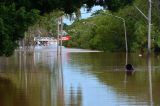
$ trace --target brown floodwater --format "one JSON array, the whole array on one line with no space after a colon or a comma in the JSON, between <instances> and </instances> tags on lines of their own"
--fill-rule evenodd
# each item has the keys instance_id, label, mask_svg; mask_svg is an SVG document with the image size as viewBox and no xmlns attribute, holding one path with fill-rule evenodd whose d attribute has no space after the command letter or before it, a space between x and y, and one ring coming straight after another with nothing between
<instances>
[{"instance_id":1,"label":"brown floodwater","mask_svg":"<svg viewBox=\"0 0 160 106\"><path fill-rule=\"evenodd\" d=\"M20 51L16 51L13 56L8 58L0 57L0 106L160 106L160 59L159 55L152 55L151 60L150 67L148 64L146 56L139 57L137 53L131 53L128 55L128 59L127 63L133 64L135 71L133 74L127 75L125 72L126 57L124 53L111 53L95 52L87 50L77 49L67 49L63 48L64 50L61 57L57 55L55 50L37 50L30 52Z\"/></svg>"}]
</instances>

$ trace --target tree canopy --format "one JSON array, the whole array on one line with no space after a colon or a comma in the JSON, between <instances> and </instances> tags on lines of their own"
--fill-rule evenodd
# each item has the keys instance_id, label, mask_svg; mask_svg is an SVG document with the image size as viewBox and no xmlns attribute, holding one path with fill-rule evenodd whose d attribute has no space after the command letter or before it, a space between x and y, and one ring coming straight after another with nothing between
<instances>
[{"instance_id":1,"label":"tree canopy","mask_svg":"<svg viewBox=\"0 0 160 106\"><path fill-rule=\"evenodd\" d=\"M75 22L67 28L67 32L71 35L71 40L67 42L65 42L65 46L80 48L94 49L98 50L115 52L113 51L125 51L125 41L123 22L122 20L115 17L116 16L120 17L124 19L126 23L127 34L128 44L128 49L130 52L133 51L138 51L143 52L146 50L147 44L147 39L146 39L148 31L148 22L141 14L133 5L131 5L123 8L116 12L112 13L110 11L106 11L100 10L92 14L92 17L78 21ZM158 0L153 0L154 4L152 8L152 31L151 35L152 43L152 50L157 51L155 52L160 51L160 23L159 25L160 19L160 9L158 6ZM140 8L146 15L147 13L148 4L147 6L147 0L135 0L134 4ZM111 15L106 15L108 14L113 14Z\"/></svg>"},{"instance_id":2,"label":"tree canopy","mask_svg":"<svg viewBox=\"0 0 160 106\"><path fill-rule=\"evenodd\" d=\"M4 55L5 54L7 56L11 55L18 44L17 41L23 38L24 33L28 28L31 25L35 22L39 15L38 16L39 12L36 10L34 10L34 9L28 12L26 10L24 7L22 7L16 10L15 5L13 4L8 6L2 5L0 7L0 39L0 55Z\"/></svg>"},{"instance_id":3,"label":"tree canopy","mask_svg":"<svg viewBox=\"0 0 160 106\"><path fill-rule=\"evenodd\" d=\"M115 11L119 10L117 9L123 7L128 4L132 3L133 0L0 0L0 54L1 56L4 55L8 56L11 55L17 46L19 44L16 42L24 37L24 32L27 31L28 27L34 24L37 20L39 16L39 15L43 15L44 13L48 13L52 11L57 9L63 11L68 14L75 12L85 4L86 5L88 9L95 5L100 5L105 7L110 10Z\"/></svg>"},{"instance_id":4,"label":"tree canopy","mask_svg":"<svg viewBox=\"0 0 160 106\"><path fill-rule=\"evenodd\" d=\"M66 13L72 13L76 11L77 9L78 8L82 8L80 7L84 5L85 3L89 9L90 8L94 6L95 5L99 5L107 7L108 9L114 11L118 10L118 8L125 6L127 4L133 3L131 2L134 0L6 0L8 1L4 0L0 0L0 3L4 5L9 5L13 3L15 3L17 8L24 7L28 10L35 9L37 9L41 11L41 13L44 13L49 12L55 9L63 10Z\"/></svg>"}]
</instances>

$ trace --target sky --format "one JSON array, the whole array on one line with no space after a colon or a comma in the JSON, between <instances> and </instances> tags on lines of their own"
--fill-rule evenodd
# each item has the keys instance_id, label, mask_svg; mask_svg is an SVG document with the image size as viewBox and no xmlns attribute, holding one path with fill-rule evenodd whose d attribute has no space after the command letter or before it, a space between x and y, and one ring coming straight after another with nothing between
<instances>
[{"instance_id":1,"label":"sky","mask_svg":"<svg viewBox=\"0 0 160 106\"><path fill-rule=\"evenodd\" d=\"M88 13L86 8L81 8L80 12L81 10L81 19L85 19L90 17L92 13L93 13L98 10L102 9L104 8L99 6L95 6L91 9L90 13L89 11ZM70 19L64 18L64 23L68 24L66 25L70 25L74 22L69 20Z\"/></svg>"}]
</instances>

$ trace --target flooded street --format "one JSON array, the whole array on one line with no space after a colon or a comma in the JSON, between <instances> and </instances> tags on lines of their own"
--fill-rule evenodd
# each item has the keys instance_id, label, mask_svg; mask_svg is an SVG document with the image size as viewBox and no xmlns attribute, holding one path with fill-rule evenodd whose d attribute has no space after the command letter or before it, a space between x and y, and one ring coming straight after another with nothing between
<instances>
[{"instance_id":1,"label":"flooded street","mask_svg":"<svg viewBox=\"0 0 160 106\"><path fill-rule=\"evenodd\" d=\"M57 56L56 51L48 49L46 50L35 50L34 52L16 51L14 55L8 58L2 57L0 59L0 106L131 106L160 106L160 91L159 93L160 85L160 57L156 55L152 56L151 60L151 72L149 72L147 65L147 60L146 56L139 57L138 54L134 53L128 55L128 63L132 63L136 72L132 75L126 75L124 66L126 62L125 53L111 53L95 52L87 50L77 49L69 49L63 48L62 58Z\"/></svg>"}]
</instances>

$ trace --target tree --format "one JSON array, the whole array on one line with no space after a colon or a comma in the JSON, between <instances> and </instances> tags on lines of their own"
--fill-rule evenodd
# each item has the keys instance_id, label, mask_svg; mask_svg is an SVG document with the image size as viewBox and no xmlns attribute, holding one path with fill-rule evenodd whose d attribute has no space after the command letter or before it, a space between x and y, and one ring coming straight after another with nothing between
<instances>
[{"instance_id":1,"label":"tree","mask_svg":"<svg viewBox=\"0 0 160 106\"><path fill-rule=\"evenodd\" d=\"M8 56L12 54L15 48L18 46L17 41L24 38L24 31L25 33L29 26L33 25L37 20L39 16L39 14L42 15L44 15L44 13L48 13L56 9L62 10L63 11L68 14L70 14L77 11L79 8L85 4L86 4L88 8L90 8L95 5L98 5L107 6L109 10L115 11L119 10L117 9L123 7L128 4L132 3L133 0L123 0L119 1L115 0L109 0L111 1L105 0L80 0L6 0L0 0L0 54L1 56L4 55Z\"/></svg>"},{"instance_id":2,"label":"tree","mask_svg":"<svg viewBox=\"0 0 160 106\"><path fill-rule=\"evenodd\" d=\"M55 37L56 39L57 35L57 18L62 16L64 13L61 11L54 11L52 12L39 17L39 19L34 25L29 27L27 31L26 30L25 35L23 41L25 46L29 49L29 46L34 46L35 44L34 37Z\"/></svg>"},{"instance_id":3,"label":"tree","mask_svg":"<svg viewBox=\"0 0 160 106\"><path fill-rule=\"evenodd\" d=\"M34 23L39 16L39 11L35 10L30 10L32 11L27 12L25 8L22 7L17 10L16 9L14 4L13 4L9 6L1 5L0 8L0 40L0 55L4 55L5 54L7 56L11 55L16 47L18 46L17 41L23 38L24 33L28 28L28 27Z\"/></svg>"},{"instance_id":4,"label":"tree","mask_svg":"<svg viewBox=\"0 0 160 106\"><path fill-rule=\"evenodd\" d=\"M106 15L105 16L104 11L100 10L93 14L91 18L85 20L81 20L76 22L72 25L68 27L68 30L73 29L74 29L78 32L78 31L83 30L83 32L76 33L72 31L68 33L75 39L73 39L67 43L71 44L69 45L74 47L75 45L81 48L83 44L87 45L88 46L83 46L83 48L98 49L98 50L109 51L125 51L124 32L123 25L122 21L111 16ZM121 17L125 19L127 31L128 45L128 49L130 52L137 51L144 52L146 49L147 41L146 39L148 31L147 27L148 25L147 21L139 12L134 6L135 5L128 5L130 6L126 6L123 8L119 9L119 11L113 13L113 15ZM159 16L156 14L159 14L157 7L156 0L154 0L153 10L152 19L152 37L151 35L152 41L152 49L154 49L154 51L160 51L160 33L159 20ZM147 14L147 0L135 0L134 4L140 8L144 13L145 14ZM93 23L95 24L94 28L90 28L89 26L85 26L88 28L86 29L83 29L84 27L83 21L89 23ZM87 29L88 32L89 33L84 33Z\"/></svg>"}]
</instances>

